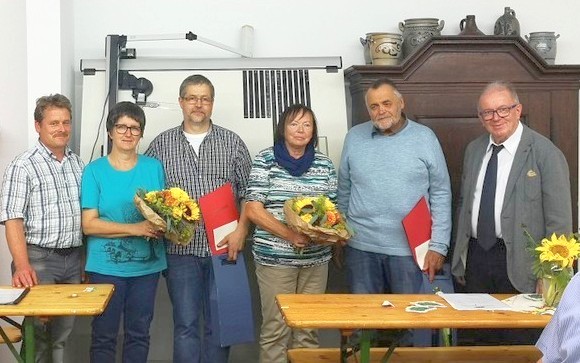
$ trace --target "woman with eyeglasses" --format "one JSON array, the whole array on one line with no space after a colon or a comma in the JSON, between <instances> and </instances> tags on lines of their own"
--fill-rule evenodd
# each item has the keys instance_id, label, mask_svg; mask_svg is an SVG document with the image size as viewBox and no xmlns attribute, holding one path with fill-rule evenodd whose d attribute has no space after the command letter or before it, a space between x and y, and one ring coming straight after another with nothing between
<instances>
[{"instance_id":1,"label":"woman with eyeglasses","mask_svg":"<svg viewBox=\"0 0 580 363\"><path fill-rule=\"evenodd\" d=\"M261 301L262 319L260 338L260 363L280 363L287 362L287 348L318 348L318 333L316 329L291 329L285 324L275 301L275 295L285 293L308 294L325 293L328 276L328 263L331 258L331 246L313 243L308 236L290 229L285 222L283 207L286 200L299 196L312 196L325 195L335 202L337 191L337 175L332 161L325 155L317 151L318 131L315 115L310 107L300 104L295 104L288 107L279 119L274 146L261 151L254 160L246 193L246 211L249 218L256 226L252 248Z\"/></svg>"},{"instance_id":2,"label":"woman with eyeglasses","mask_svg":"<svg viewBox=\"0 0 580 363\"><path fill-rule=\"evenodd\" d=\"M156 290L160 274L166 267L166 258L164 245L161 239L162 232L144 218L135 207L133 199L137 190L159 190L165 188L164 171L158 160L136 153L145 127L145 114L139 106L130 102L120 102L111 109L107 118L106 128L112 144L111 152L87 165L83 172L81 189L82 227L87 239L87 259L85 268L89 282L114 284L115 288L114 294L104 312L93 319L90 361L96 363L115 361L117 340L120 322L124 322L123 362L146 362L149 348L149 330L153 315Z\"/></svg>"}]
</instances>

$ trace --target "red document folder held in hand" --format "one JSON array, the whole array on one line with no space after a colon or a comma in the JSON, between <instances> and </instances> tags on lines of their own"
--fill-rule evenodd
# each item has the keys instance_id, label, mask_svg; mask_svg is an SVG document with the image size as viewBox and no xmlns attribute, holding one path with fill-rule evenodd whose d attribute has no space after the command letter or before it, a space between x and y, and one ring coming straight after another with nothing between
<instances>
[{"instance_id":1,"label":"red document folder held in hand","mask_svg":"<svg viewBox=\"0 0 580 363\"><path fill-rule=\"evenodd\" d=\"M431 215L425 197L422 197L415 206L402 221L411 251L420 269L423 270L426 255L431 237L431 230L432 224Z\"/></svg>"},{"instance_id":2,"label":"red document folder held in hand","mask_svg":"<svg viewBox=\"0 0 580 363\"><path fill-rule=\"evenodd\" d=\"M219 255L227 253L228 248L227 244L221 247L216 246L226 235L235 230L237 226L239 215L231 184L228 182L214 191L199 198L199 203L201 212L204 222L209 245L212 255Z\"/></svg>"}]
</instances>

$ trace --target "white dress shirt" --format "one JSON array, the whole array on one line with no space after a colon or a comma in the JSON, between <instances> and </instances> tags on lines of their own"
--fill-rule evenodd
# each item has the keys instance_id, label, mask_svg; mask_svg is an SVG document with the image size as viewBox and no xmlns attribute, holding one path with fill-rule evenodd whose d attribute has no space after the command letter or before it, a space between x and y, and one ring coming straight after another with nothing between
<instances>
[{"instance_id":1,"label":"white dress shirt","mask_svg":"<svg viewBox=\"0 0 580 363\"><path fill-rule=\"evenodd\" d=\"M516 130L506 141L501 144L505 147L498 152L498 161L497 178L494 210L496 234L497 238L502 238L501 225L501 213L507 184L511 168L512 167L516 151L521 139L523 128L522 124L518 123ZM486 150L478 177L473 197L471 231L473 237L477 238L477 226L483 183L487 166L492 154L492 144L496 144L492 140L490 134L490 140Z\"/></svg>"}]
</instances>

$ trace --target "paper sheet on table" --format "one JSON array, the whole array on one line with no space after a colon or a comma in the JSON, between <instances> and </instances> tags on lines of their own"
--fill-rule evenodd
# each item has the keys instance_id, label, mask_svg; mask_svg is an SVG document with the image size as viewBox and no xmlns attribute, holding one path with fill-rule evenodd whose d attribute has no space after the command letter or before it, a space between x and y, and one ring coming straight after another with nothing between
<instances>
[{"instance_id":1,"label":"paper sheet on table","mask_svg":"<svg viewBox=\"0 0 580 363\"><path fill-rule=\"evenodd\" d=\"M511 307L492 296L488 294L478 293L458 293L450 294L440 293L439 295L448 302L451 306L457 310L512 310Z\"/></svg>"},{"instance_id":2,"label":"paper sheet on table","mask_svg":"<svg viewBox=\"0 0 580 363\"><path fill-rule=\"evenodd\" d=\"M511 307L513 311L528 312L535 312L544 307L544 302L541 294L519 294L503 300L501 301Z\"/></svg>"},{"instance_id":3,"label":"paper sheet on table","mask_svg":"<svg viewBox=\"0 0 580 363\"><path fill-rule=\"evenodd\" d=\"M7 305L18 304L26 295L29 291L29 288L0 288L0 305Z\"/></svg>"}]
</instances>

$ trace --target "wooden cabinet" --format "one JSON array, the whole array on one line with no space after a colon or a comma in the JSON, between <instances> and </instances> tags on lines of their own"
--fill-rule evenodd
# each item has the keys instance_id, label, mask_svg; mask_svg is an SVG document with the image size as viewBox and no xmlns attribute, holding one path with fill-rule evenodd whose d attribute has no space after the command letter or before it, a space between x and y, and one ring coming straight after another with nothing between
<instances>
[{"instance_id":1,"label":"wooden cabinet","mask_svg":"<svg viewBox=\"0 0 580 363\"><path fill-rule=\"evenodd\" d=\"M453 208L456 212L464 149L469 142L485 131L477 116L477 103L480 92L487 83L496 80L506 80L515 85L523 107L522 121L533 129L551 139L566 156L570 169L574 223L576 229L578 191L578 141L580 65L547 65L535 51L520 37L478 36L445 36L432 38L401 64L397 66L353 66L344 71L350 90L352 109L350 121L354 125L369 120L364 100L364 94L373 81L381 77L387 77L396 83L405 100L405 112L408 117L432 128L441 142L447 161L453 188Z\"/></svg>"}]
</instances>

